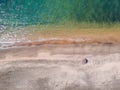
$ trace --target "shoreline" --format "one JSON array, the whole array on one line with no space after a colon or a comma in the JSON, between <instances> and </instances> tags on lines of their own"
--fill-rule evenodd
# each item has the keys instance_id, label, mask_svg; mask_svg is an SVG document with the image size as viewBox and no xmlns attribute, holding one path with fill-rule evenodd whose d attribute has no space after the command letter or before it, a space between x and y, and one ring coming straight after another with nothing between
<instances>
[{"instance_id":1,"label":"shoreline","mask_svg":"<svg viewBox=\"0 0 120 90\"><path fill-rule=\"evenodd\" d=\"M120 44L68 44L70 45L66 44L62 45L58 44L43 44L45 45L31 46L24 46L14 47L2 49L0 51L0 60L3 61L15 61L13 60L18 61L16 60L20 61L29 60L27 61L34 60L51 60L49 61L54 60L71 60L75 61L73 60L78 60L78 61L82 59L83 58L93 58L91 59L97 58L98 60L100 59L99 56L102 58L106 57L110 59L112 58L111 55L116 55L116 57L118 57L120 52L120 48L119 46Z\"/></svg>"},{"instance_id":2,"label":"shoreline","mask_svg":"<svg viewBox=\"0 0 120 90\"><path fill-rule=\"evenodd\" d=\"M92 44L99 44L103 45L101 44L105 45L103 44L109 45L120 44L120 42L114 41L105 41L107 42L98 40L90 39L74 39L70 38L72 39L68 38L70 39L60 38L52 38L50 39L42 39L38 41L39 40L33 41L25 41L11 42L1 42L0 44L0 48L4 48L19 47L24 47L28 46L26 47L33 46L48 45L68 45L75 44L73 45L82 44L87 44L85 45L89 44L87 45Z\"/></svg>"}]
</instances>

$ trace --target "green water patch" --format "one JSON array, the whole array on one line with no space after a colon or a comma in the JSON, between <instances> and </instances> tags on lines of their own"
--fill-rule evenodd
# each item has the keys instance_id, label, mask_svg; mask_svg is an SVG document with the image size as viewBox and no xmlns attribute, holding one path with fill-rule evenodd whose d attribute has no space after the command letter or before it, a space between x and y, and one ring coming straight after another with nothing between
<instances>
[{"instance_id":1,"label":"green water patch","mask_svg":"<svg viewBox=\"0 0 120 90\"><path fill-rule=\"evenodd\" d=\"M89 22L108 23L119 22L120 20L120 11L119 13L120 7L120 0L103 0L105 1L97 0L0 0L0 24L4 24L16 26L19 25L27 25L46 24L54 24L58 23L71 21L72 23L74 20L74 23L79 22Z\"/></svg>"}]
</instances>

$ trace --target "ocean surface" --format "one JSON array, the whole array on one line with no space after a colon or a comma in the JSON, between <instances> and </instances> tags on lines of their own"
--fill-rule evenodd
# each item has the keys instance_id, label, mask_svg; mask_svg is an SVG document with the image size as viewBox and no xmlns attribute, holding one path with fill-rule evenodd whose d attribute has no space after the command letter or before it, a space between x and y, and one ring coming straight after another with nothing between
<instances>
[{"instance_id":1,"label":"ocean surface","mask_svg":"<svg viewBox=\"0 0 120 90\"><path fill-rule=\"evenodd\" d=\"M67 23L72 22L73 24L78 23L85 22L92 23L90 22L99 23L103 23L101 24L107 23L111 23L118 22L119 24L120 18L120 11L119 13L120 7L120 0L107 0L103 1L99 0L94 1L86 0L75 0L77 1L71 0L0 0L0 46L2 46L4 44L11 44L15 42L28 41L29 41L28 35L29 36L32 34L30 30L25 28L26 27L34 25L44 25L44 27L43 28L47 25L53 25L58 24L63 25ZM35 29L33 26L31 29L33 33ZM39 30L45 30L45 29L39 28Z\"/></svg>"}]
</instances>

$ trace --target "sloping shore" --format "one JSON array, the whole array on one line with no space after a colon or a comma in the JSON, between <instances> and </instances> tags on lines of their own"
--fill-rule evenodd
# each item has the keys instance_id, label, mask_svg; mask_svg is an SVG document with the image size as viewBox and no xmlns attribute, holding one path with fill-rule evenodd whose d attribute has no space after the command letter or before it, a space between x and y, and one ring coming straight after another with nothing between
<instances>
[{"instance_id":1,"label":"sloping shore","mask_svg":"<svg viewBox=\"0 0 120 90\"><path fill-rule=\"evenodd\" d=\"M26 47L30 46L34 46L47 45L45 44L50 45L48 44L57 45L67 45L76 44L74 45L79 44L89 44L87 45L92 44L104 44L102 45L107 44L107 45L116 44L120 44L120 42L114 41L115 40L111 41L105 41L93 39L72 39L68 38L70 39L60 38L53 38L49 39L37 40L32 41L30 40L26 41L12 42L1 42L0 45L1 48L5 48L16 47L21 47L28 46Z\"/></svg>"},{"instance_id":2,"label":"sloping shore","mask_svg":"<svg viewBox=\"0 0 120 90\"><path fill-rule=\"evenodd\" d=\"M30 59L57 59L61 60L63 58L66 60L74 60L74 56L76 61L77 58L79 60L80 58L78 57L91 56L92 54L92 57L98 55L98 56L101 55L105 56L106 55L120 53L120 49L119 44L100 44L96 43L90 44L86 44L82 43L84 44L61 44L63 45L57 44L42 44L37 46L35 45L32 46L26 45L23 47L22 45L18 47L19 46L14 47L16 46L9 48L1 49L0 52L0 59L2 60L6 59L4 60L11 60L9 59L13 60L13 59L15 60L20 59L20 61L23 57L23 59L27 59L28 57L28 61Z\"/></svg>"},{"instance_id":3,"label":"sloping shore","mask_svg":"<svg viewBox=\"0 0 120 90\"><path fill-rule=\"evenodd\" d=\"M39 31L32 32L32 35L28 38L26 38L30 35L27 33L25 39L26 37L25 41L18 37L18 42L17 39L13 37L17 41L13 42L4 42L0 41L0 90L120 90L120 85L119 87L120 81L120 39L119 34L120 36L119 27L117 31L112 30L110 31L107 29L101 31L101 29L97 30L77 30L79 29L73 30L64 31L60 30L51 31L47 30L50 32L44 31ZM86 64L81 63L84 58L88 58L88 63ZM6 37L6 34L2 34L2 38ZM6 40L9 38L7 36Z\"/></svg>"},{"instance_id":4,"label":"sloping shore","mask_svg":"<svg viewBox=\"0 0 120 90\"><path fill-rule=\"evenodd\" d=\"M65 45L70 44L96 44L94 43L99 44L115 44L119 42L111 42L113 41L109 42L111 41L106 42L102 41L91 40L87 39L89 40L80 39L76 40L72 39L47 39L49 40L38 41L24 42L18 42L13 45L14 46L37 46L47 44L54 44L63 45L67 44Z\"/></svg>"}]
</instances>

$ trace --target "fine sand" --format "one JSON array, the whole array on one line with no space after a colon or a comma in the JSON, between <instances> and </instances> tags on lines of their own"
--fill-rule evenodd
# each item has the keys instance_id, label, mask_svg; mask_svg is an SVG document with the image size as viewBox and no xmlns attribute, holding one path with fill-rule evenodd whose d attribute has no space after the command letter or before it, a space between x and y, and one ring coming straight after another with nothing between
<instances>
[{"instance_id":1,"label":"fine sand","mask_svg":"<svg viewBox=\"0 0 120 90\"><path fill-rule=\"evenodd\" d=\"M71 44L66 44L62 45L58 44L54 44L50 43L52 44L45 44L43 45L41 44L37 46L31 45L29 47L25 45L21 45L21 47L15 47L20 44L16 44L14 47L8 48L0 49L0 90L120 90L120 44L102 43L96 44L98 43L88 44L81 43ZM81 60L85 58L89 59L87 64L83 64Z\"/></svg>"}]
</instances>

